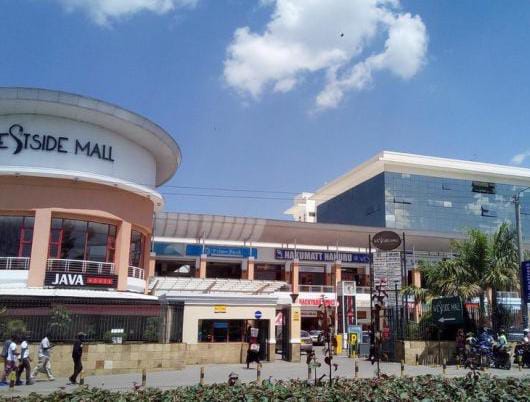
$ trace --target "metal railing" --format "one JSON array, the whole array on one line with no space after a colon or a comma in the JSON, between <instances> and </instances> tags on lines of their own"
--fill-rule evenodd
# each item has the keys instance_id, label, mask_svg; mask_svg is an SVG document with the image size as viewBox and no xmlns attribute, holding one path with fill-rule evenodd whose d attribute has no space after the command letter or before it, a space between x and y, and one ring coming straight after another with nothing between
<instances>
[{"instance_id":1,"label":"metal railing","mask_svg":"<svg viewBox=\"0 0 530 402\"><path fill-rule=\"evenodd\" d=\"M145 272L143 268L136 267L132 266L129 266L128 269L128 277L142 279L142 281L145 277Z\"/></svg>"},{"instance_id":2,"label":"metal railing","mask_svg":"<svg viewBox=\"0 0 530 402\"><path fill-rule=\"evenodd\" d=\"M335 287L333 286L319 285L299 285L299 291L302 292L326 293L334 293L335 291Z\"/></svg>"},{"instance_id":3,"label":"metal railing","mask_svg":"<svg viewBox=\"0 0 530 402\"><path fill-rule=\"evenodd\" d=\"M82 273L97 274L115 274L115 268L114 263L101 262L84 260L60 259L48 259L47 264L47 271L60 272Z\"/></svg>"},{"instance_id":4,"label":"metal railing","mask_svg":"<svg viewBox=\"0 0 530 402\"><path fill-rule=\"evenodd\" d=\"M29 270L30 258L28 257L0 257L0 270Z\"/></svg>"}]
</instances>

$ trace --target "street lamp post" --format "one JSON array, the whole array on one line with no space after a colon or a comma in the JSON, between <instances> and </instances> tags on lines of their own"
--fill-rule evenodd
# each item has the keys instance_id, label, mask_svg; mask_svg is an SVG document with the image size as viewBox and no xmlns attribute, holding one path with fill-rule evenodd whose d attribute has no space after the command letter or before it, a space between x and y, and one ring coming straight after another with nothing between
<instances>
[{"instance_id":1,"label":"street lamp post","mask_svg":"<svg viewBox=\"0 0 530 402\"><path fill-rule=\"evenodd\" d=\"M521 190L513 195L513 201L515 205L515 211L516 227L517 237L518 259L518 266L520 273L520 285L521 307L522 316L523 324L523 328L528 328L528 309L526 301L524 297L524 291L523 287L524 281L523 276L523 272L521 268L523 260L522 233L522 227L520 219L521 212L520 211L520 194L529 189L530 189L530 186Z\"/></svg>"}]
</instances>

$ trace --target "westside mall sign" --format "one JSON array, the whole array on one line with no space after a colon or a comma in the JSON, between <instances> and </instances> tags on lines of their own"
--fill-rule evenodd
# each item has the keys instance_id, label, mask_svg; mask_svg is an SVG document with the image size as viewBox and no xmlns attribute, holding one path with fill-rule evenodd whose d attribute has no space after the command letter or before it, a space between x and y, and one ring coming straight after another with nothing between
<instances>
[{"instance_id":1,"label":"westside mall sign","mask_svg":"<svg viewBox=\"0 0 530 402\"><path fill-rule=\"evenodd\" d=\"M14 124L9 127L8 132L0 132L0 151L10 149L12 149L14 155L18 154L27 150L34 151L65 153L72 153L76 155L84 155L88 157L95 158L113 163L112 146L89 141L75 140L65 136L56 136L45 134L29 133L25 131L22 125L18 124Z\"/></svg>"}]
</instances>

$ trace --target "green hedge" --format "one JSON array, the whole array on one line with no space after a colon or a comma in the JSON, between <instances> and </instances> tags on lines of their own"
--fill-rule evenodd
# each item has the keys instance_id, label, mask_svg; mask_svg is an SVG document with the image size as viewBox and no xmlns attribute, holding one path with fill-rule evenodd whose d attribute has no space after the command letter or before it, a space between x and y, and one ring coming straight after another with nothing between
<instances>
[{"instance_id":1,"label":"green hedge","mask_svg":"<svg viewBox=\"0 0 530 402\"><path fill-rule=\"evenodd\" d=\"M100 401L118 402L157 401L165 402L176 401L217 401L221 402L236 401L338 401L342 402L351 401L440 401L449 402L472 401L530 401L530 377L501 379L482 375L477 380L470 377L450 378L427 376L398 378L385 376L377 379L338 380L333 387L323 386L309 386L305 381L281 381L273 383L264 382L259 386L255 384L228 386L224 384L182 387L170 390L148 389L142 391L116 392L98 389L79 388L73 393L56 392L47 396L32 394L27 397L12 397L0 400L5 402L10 401L50 402L63 401L77 402Z\"/></svg>"}]
</instances>

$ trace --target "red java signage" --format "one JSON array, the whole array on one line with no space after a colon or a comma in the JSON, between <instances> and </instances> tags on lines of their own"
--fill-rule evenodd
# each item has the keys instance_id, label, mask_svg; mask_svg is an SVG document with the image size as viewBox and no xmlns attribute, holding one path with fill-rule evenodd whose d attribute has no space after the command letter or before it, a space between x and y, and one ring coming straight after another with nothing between
<instances>
[{"instance_id":1,"label":"red java signage","mask_svg":"<svg viewBox=\"0 0 530 402\"><path fill-rule=\"evenodd\" d=\"M64 288L86 288L90 287L111 288L117 288L117 275L111 275L83 274L82 273L46 272L45 281L45 286Z\"/></svg>"}]
</instances>

